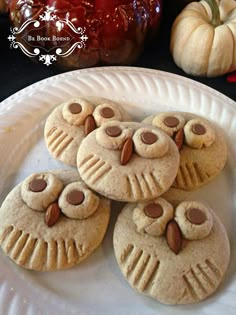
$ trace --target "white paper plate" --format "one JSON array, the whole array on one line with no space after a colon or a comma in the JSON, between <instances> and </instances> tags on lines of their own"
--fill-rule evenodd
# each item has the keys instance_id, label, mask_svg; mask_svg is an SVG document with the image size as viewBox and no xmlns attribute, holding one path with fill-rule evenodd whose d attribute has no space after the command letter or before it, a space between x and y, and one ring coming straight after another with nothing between
<instances>
[{"instance_id":1,"label":"white paper plate","mask_svg":"<svg viewBox=\"0 0 236 315\"><path fill-rule=\"evenodd\" d=\"M166 306L133 291L123 277L117 265L112 246L112 235L114 224L118 211L114 210L108 232L101 247L80 265L69 270L49 273L43 273L27 271L18 267L0 252L0 314L8 315L23 314L37 315L42 314L84 314L88 315L93 314L137 314L153 315L160 314L214 314L236 314L236 244L235 240L236 222L236 162L236 103L221 94L199 83L168 73L146 69L122 67L112 67L83 70L71 72L47 79L31 86L15 94L0 104L0 184L1 202L14 185L33 172L42 170L63 167L60 163L53 160L49 155L43 142L43 128L45 118L55 105L71 97L79 95L97 95L109 98L122 103L125 108L137 119L142 119L146 115L163 110L174 110L194 112L215 121L227 132L229 148L229 158L225 170L215 181L194 194L196 198L204 200L212 206L221 218L227 229L231 243L232 254L230 267L224 282L216 293L204 302L195 305L183 306Z\"/></svg>"}]
</instances>

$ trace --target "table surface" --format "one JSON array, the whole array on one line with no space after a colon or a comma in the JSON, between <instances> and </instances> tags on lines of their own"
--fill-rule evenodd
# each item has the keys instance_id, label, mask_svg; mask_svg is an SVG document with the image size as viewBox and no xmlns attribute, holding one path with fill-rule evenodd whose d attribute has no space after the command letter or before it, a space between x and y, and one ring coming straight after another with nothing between
<instances>
[{"instance_id":1,"label":"table surface","mask_svg":"<svg viewBox=\"0 0 236 315\"><path fill-rule=\"evenodd\" d=\"M37 64L31 61L27 56L22 53L20 49L10 49L10 43L7 38L10 34L10 25L7 15L3 16L0 16L0 84L0 102L14 93L36 82L60 73L63 71L51 66L47 67L41 63ZM176 66L169 51L169 43L171 24L173 20L169 18L164 14L160 30L158 34L149 45L146 46L144 51L137 62L132 66L142 67L161 70L173 73L193 79L211 87L215 89L236 101L236 83L228 83L225 76L212 79L213 78L200 78L189 76Z\"/></svg>"}]
</instances>

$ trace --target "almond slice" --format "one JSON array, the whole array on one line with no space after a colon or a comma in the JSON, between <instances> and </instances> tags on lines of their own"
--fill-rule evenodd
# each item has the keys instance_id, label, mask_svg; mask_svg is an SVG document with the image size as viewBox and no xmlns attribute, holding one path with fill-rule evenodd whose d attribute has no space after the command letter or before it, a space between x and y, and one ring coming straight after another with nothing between
<instances>
[{"instance_id":1,"label":"almond slice","mask_svg":"<svg viewBox=\"0 0 236 315\"><path fill-rule=\"evenodd\" d=\"M46 211L45 216L45 222L49 228L50 227L52 226L58 221L61 211L58 205L59 204L55 202L55 203L50 204Z\"/></svg>"},{"instance_id":2,"label":"almond slice","mask_svg":"<svg viewBox=\"0 0 236 315\"><path fill-rule=\"evenodd\" d=\"M89 133L90 133L97 128L95 120L93 116L91 115L90 115L86 118L85 123L84 131L86 137Z\"/></svg>"},{"instance_id":3,"label":"almond slice","mask_svg":"<svg viewBox=\"0 0 236 315\"><path fill-rule=\"evenodd\" d=\"M128 138L124 143L123 147L121 151L121 155L120 160L121 165L126 165L129 161L130 160L133 153L133 151L134 147L132 138Z\"/></svg>"},{"instance_id":4,"label":"almond slice","mask_svg":"<svg viewBox=\"0 0 236 315\"><path fill-rule=\"evenodd\" d=\"M181 150L184 142L184 129L182 128L178 130L174 136L174 142L175 142L177 147L179 151Z\"/></svg>"},{"instance_id":5,"label":"almond slice","mask_svg":"<svg viewBox=\"0 0 236 315\"><path fill-rule=\"evenodd\" d=\"M171 250L177 255L179 252L182 246L182 237L180 229L176 221L175 220L171 220L168 224L167 226L166 235L168 245Z\"/></svg>"}]
</instances>

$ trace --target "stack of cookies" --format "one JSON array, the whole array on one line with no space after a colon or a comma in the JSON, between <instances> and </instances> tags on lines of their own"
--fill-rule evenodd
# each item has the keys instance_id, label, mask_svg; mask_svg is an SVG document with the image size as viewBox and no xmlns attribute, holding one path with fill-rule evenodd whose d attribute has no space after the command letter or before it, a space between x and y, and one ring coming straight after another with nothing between
<instances>
[{"instance_id":1,"label":"stack of cookies","mask_svg":"<svg viewBox=\"0 0 236 315\"><path fill-rule=\"evenodd\" d=\"M71 267L83 260L101 244L108 226L111 212L111 200L126 202L118 217L113 234L114 253L122 273L132 287L141 293L148 295L165 304L183 304L194 303L204 299L213 293L222 281L228 266L230 255L230 246L225 228L213 210L203 202L188 199L189 192L209 183L222 171L226 162L227 149L222 130L216 125L203 118L191 113L176 112L160 113L146 118L141 122L133 122L129 114L118 104L110 100L94 97L72 99L56 107L47 119L45 126L45 142L49 152L54 158L75 169L70 170L62 169L32 174L10 192L0 208L0 243L3 250L13 261L24 268L42 271L58 270Z\"/></svg>"}]
</instances>

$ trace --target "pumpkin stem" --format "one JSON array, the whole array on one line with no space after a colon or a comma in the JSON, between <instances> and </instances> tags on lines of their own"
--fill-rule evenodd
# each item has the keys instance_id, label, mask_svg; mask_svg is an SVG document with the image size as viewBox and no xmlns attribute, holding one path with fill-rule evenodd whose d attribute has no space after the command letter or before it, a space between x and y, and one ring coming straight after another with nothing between
<instances>
[{"instance_id":1,"label":"pumpkin stem","mask_svg":"<svg viewBox=\"0 0 236 315\"><path fill-rule=\"evenodd\" d=\"M215 27L219 26L220 24L221 26L220 14L219 7L216 1L217 0L204 0L209 6L212 12L212 17L211 24Z\"/></svg>"}]
</instances>

